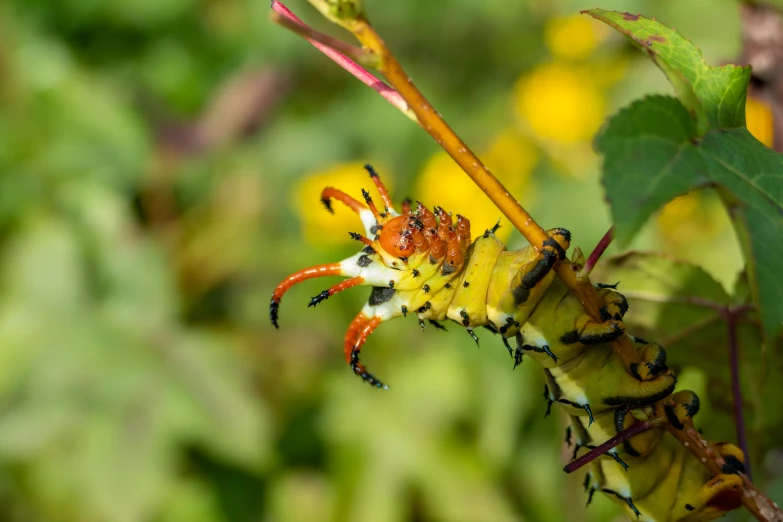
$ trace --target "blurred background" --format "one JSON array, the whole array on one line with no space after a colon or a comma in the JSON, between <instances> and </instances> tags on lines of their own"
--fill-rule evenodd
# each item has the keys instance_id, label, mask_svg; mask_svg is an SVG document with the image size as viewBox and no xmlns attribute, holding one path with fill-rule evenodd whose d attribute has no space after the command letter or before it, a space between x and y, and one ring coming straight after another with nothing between
<instances>
[{"instance_id":1,"label":"blurred background","mask_svg":"<svg viewBox=\"0 0 783 522\"><path fill-rule=\"evenodd\" d=\"M599 494L586 510L581 473L567 477L560 469L571 453L563 446L564 415L544 417L543 378L533 363L513 368L503 344L486 333L479 348L459 327L421 332L414 318L386 323L369 339L363 361L392 388L387 393L374 390L352 375L341 354L343 332L368 296L365 288L348 291L311 310L306 302L336 280L311 280L289 291L281 306L280 331L268 324L269 297L276 284L295 269L348 257L358 249L346 232L362 228L355 216L338 207L335 217L324 211L317 196L328 183L356 196L370 183L361 165L372 162L398 201L407 196L469 216L477 233L497 222L499 213L420 129L298 37L269 22L267 0L10 0L0 5L0 520L72 522L417 521L624 520L618 508ZM582 249L589 252L611 225L590 141L606 116L643 94L672 92L661 73L641 54L605 26L577 12L597 2L365 0L371 19L426 95L544 227L567 226ZM679 198L648 224L632 248L668 252L699 264L730 290L743 263L723 207L710 193ZM600 7L645 14L675 27L699 45L711 65L738 60L742 52L740 8L735 0L601 1ZM774 139L769 106L755 100L748 105L751 129L766 144ZM290 0L288 6L314 26L337 35L304 0ZM509 247L524 247L524 239L501 220Z\"/></svg>"}]
</instances>

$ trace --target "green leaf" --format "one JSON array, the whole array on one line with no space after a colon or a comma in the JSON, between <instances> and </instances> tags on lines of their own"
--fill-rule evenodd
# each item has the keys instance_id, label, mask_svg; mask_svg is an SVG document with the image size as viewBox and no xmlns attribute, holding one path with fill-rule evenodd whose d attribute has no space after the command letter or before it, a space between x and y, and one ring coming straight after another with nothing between
<instances>
[{"instance_id":1,"label":"green leaf","mask_svg":"<svg viewBox=\"0 0 783 522\"><path fill-rule=\"evenodd\" d=\"M685 108L674 98L655 96L636 102L613 117L596 142L597 149L604 154L604 183L614 218L618 242L627 243L655 210L671 199L690 190L709 185L716 185L730 215L744 252L753 299L759 309L767 334L772 335L779 329L783 315L783 280L776 275L783 264L783 245L772 239L783 237L783 157L762 145L744 129L708 133L702 142L694 143L687 133L693 128Z\"/></svg>"},{"instance_id":2,"label":"green leaf","mask_svg":"<svg viewBox=\"0 0 783 522\"><path fill-rule=\"evenodd\" d=\"M752 298L759 311L766 335L772 337L779 331L783 317L783 280L780 276L780 269L783 265L783 246L780 241L783 236L783 156L767 148L750 135L747 129L736 129L722 133L714 133L705 137L701 150L708 163L707 168L711 177L721 188L721 195L727 208L744 253Z\"/></svg>"},{"instance_id":3,"label":"green leaf","mask_svg":"<svg viewBox=\"0 0 783 522\"><path fill-rule=\"evenodd\" d=\"M609 260L596 271L597 277L614 278L621 281L619 289L629 301L629 310L624 319L629 333L663 345L667 353L667 364L683 375L698 373L704 382L703 389L695 389L702 399L702 411L696 418L697 425L703 428L708 439L736 442L737 438L733 416L727 323L717 308L740 304L726 293L721 284L699 267L654 254L629 253ZM783 392L783 339L776 337L766 352L758 349L761 342L761 332L755 312L750 310L740 317L737 327L739 373L750 456L757 469L769 449L776 447L783 433L783 411L771 406Z\"/></svg>"},{"instance_id":4,"label":"green leaf","mask_svg":"<svg viewBox=\"0 0 783 522\"><path fill-rule=\"evenodd\" d=\"M604 155L604 182L619 242L627 244L654 211L673 198L691 190L708 186L716 187L728 210L743 249L753 301L759 310L765 333L771 337L780 330L783 313L783 280L776 275L783 262L783 246L775 238L783 238L783 156L769 149L752 137L744 126L744 106L750 69L734 66L712 67L705 65L699 50L675 31L655 21L627 13L592 10L588 14L609 24L628 36L662 69L674 86L680 100L657 95L638 101L611 118L596 140L596 149Z\"/></svg>"},{"instance_id":5,"label":"green leaf","mask_svg":"<svg viewBox=\"0 0 783 522\"><path fill-rule=\"evenodd\" d=\"M604 156L604 183L614 219L616 239L622 243L628 243L653 212L669 200L694 188L708 183L707 177L698 175L704 168L701 158L690 144L690 137L695 133L695 125L684 107L674 98L655 96L634 103L611 119L607 127L596 139L596 147Z\"/></svg>"},{"instance_id":6,"label":"green leaf","mask_svg":"<svg viewBox=\"0 0 783 522\"><path fill-rule=\"evenodd\" d=\"M700 136L710 128L733 128L745 125L745 98L751 71L749 66L726 65L719 67L707 66L699 49L677 31L655 21L642 16L599 9L584 11L613 27L627 36L658 65L673 85L681 102L695 117Z\"/></svg>"}]
</instances>

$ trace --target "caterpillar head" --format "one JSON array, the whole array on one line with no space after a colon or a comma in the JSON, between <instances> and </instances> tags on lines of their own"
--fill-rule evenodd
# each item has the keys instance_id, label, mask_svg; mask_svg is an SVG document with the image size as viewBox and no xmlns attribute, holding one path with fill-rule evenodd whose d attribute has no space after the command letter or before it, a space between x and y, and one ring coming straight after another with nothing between
<instances>
[{"instance_id":1,"label":"caterpillar head","mask_svg":"<svg viewBox=\"0 0 783 522\"><path fill-rule=\"evenodd\" d=\"M308 279L332 275L344 276L348 278L313 297L308 306L314 306L338 292L359 285L373 286L369 301L351 324L345 337L344 354L352 369L365 380L380 387L381 383L366 371L357 358L359 349L373 329L382 321L411 312L419 312L420 319L430 313L429 291L448 286L448 281L457 276L465 261L471 242L470 221L457 214L455 222L449 213L438 207L431 211L418 202L413 209L410 201L403 201L401 214L395 210L388 192L371 166L365 165L381 196L384 211L378 209L367 191L362 191L364 204L337 188L326 187L320 196L327 210L331 210L332 201L337 200L358 214L366 233L351 233L351 237L365 245L360 252L339 262L311 267L293 273L278 285L273 294L270 306L270 320L277 327L280 302L285 292L297 283Z\"/></svg>"},{"instance_id":2,"label":"caterpillar head","mask_svg":"<svg viewBox=\"0 0 783 522\"><path fill-rule=\"evenodd\" d=\"M409 276L417 277L421 269L433 274L439 269L444 275L456 272L462 266L471 238L469 220L458 215L455 222L449 212L437 207L432 211L418 202L413 207L408 199L402 203L402 214L396 211L387 191L374 169L367 164L367 169L381 196L384 210L380 211L366 190L362 190L364 205L339 189L328 187L322 192L322 201L327 209L331 210L332 199L341 202L357 213L365 229L365 234L351 233L352 238L366 245L362 252L341 262L344 271L341 275L360 275L350 268L354 262L360 267L364 283L374 286L385 286L391 282L397 283Z\"/></svg>"}]
</instances>

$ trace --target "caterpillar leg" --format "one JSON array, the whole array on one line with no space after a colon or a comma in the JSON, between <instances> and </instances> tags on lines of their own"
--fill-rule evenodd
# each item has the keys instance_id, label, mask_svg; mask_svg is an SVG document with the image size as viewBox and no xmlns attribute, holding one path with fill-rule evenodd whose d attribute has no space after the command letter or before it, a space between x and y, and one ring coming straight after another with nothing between
<instances>
[{"instance_id":1,"label":"caterpillar leg","mask_svg":"<svg viewBox=\"0 0 783 522\"><path fill-rule=\"evenodd\" d=\"M624 334L625 328L622 319L628 308L627 301L623 295L610 290L598 294L603 303L601 311L603 321L597 321L587 314L580 315L575 322L574 329L564 334L560 340L565 344L573 344L578 342L586 345L609 342Z\"/></svg>"},{"instance_id":2,"label":"caterpillar leg","mask_svg":"<svg viewBox=\"0 0 783 522\"><path fill-rule=\"evenodd\" d=\"M741 449L730 443L723 442L719 443L714 443L713 448L718 451L723 458L724 462L721 469L726 473L746 473L744 462L745 462L745 456Z\"/></svg>"},{"instance_id":3,"label":"caterpillar leg","mask_svg":"<svg viewBox=\"0 0 783 522\"><path fill-rule=\"evenodd\" d=\"M514 303L517 307L528 300L532 290L548 275L556 262L565 258L565 252L569 248L571 235L568 230L561 228L556 228L547 231L550 238L544 242L544 246L533 259L521 266L511 281L511 291L514 299Z\"/></svg>"},{"instance_id":4,"label":"caterpillar leg","mask_svg":"<svg viewBox=\"0 0 783 522\"><path fill-rule=\"evenodd\" d=\"M353 372L374 387L388 389L388 386L384 384L378 379L367 371L364 365L360 363L359 356L360 351L367 338L377 326L384 320L378 316L368 317L364 312L360 312L354 319L347 330L344 342L344 355Z\"/></svg>"},{"instance_id":5,"label":"caterpillar leg","mask_svg":"<svg viewBox=\"0 0 783 522\"><path fill-rule=\"evenodd\" d=\"M744 455L740 449L728 443L711 444L707 451L717 451L721 457L718 461L723 461L722 469L723 473L716 475L704 483L704 468L694 459L686 459L681 478L681 491L686 492L678 498L674 513L680 521L694 521L711 520L721 516L726 512L741 506L743 486L740 474L744 472ZM695 393L685 390L673 395L664 402L664 412L670 423L678 429L692 429L685 426L699 411L699 400Z\"/></svg>"},{"instance_id":6,"label":"caterpillar leg","mask_svg":"<svg viewBox=\"0 0 783 522\"><path fill-rule=\"evenodd\" d=\"M731 510L741 507L742 503L742 480L740 476L732 474L720 474L715 476L700 488L683 506L687 513L680 521L694 521L711 520L719 517Z\"/></svg>"},{"instance_id":7,"label":"caterpillar leg","mask_svg":"<svg viewBox=\"0 0 783 522\"><path fill-rule=\"evenodd\" d=\"M566 442L570 447L571 443L571 435L573 435L573 445L574 447L571 461L577 458L580 448L584 447L591 441L589 434L583 425L575 415L569 415L570 419L570 423L567 429L566 438ZM585 491L588 491L588 487L590 478L589 472L585 480Z\"/></svg>"},{"instance_id":8,"label":"caterpillar leg","mask_svg":"<svg viewBox=\"0 0 783 522\"><path fill-rule=\"evenodd\" d=\"M624 295L609 288L603 288L604 292L599 292L599 296L604 304L600 311L604 320L612 319L621 321L629 307L627 300Z\"/></svg>"},{"instance_id":9,"label":"caterpillar leg","mask_svg":"<svg viewBox=\"0 0 783 522\"><path fill-rule=\"evenodd\" d=\"M545 354L557 364L559 357L553 353L548 345L538 346L525 343L521 332L517 332L516 337L516 341L517 347L516 352L521 363L523 351L531 351ZM515 354L515 363L517 357Z\"/></svg>"},{"instance_id":10,"label":"caterpillar leg","mask_svg":"<svg viewBox=\"0 0 783 522\"><path fill-rule=\"evenodd\" d=\"M666 353L662 346L656 343L646 343L644 347L638 352L642 361L638 364L634 363L629 367L631 372L639 381L648 381L654 379L668 371L668 367L666 364Z\"/></svg>"},{"instance_id":11,"label":"caterpillar leg","mask_svg":"<svg viewBox=\"0 0 783 522\"><path fill-rule=\"evenodd\" d=\"M722 516L728 511L739 508L742 503L743 481L739 470L725 464L721 473L712 477L697 459L692 458L685 448L678 443L665 440L675 446L672 451L683 454L676 460L682 463L678 475L667 480L663 480L649 496L649 501L659 496L667 487L671 493L663 496L672 499L672 505L667 515L670 520L693 522L713 520ZM723 456L722 446L726 447L726 457L737 459L736 454L742 457L741 452L731 444L713 446ZM653 513L657 507L648 501L648 509Z\"/></svg>"},{"instance_id":12,"label":"caterpillar leg","mask_svg":"<svg viewBox=\"0 0 783 522\"><path fill-rule=\"evenodd\" d=\"M547 409L543 417L548 417L551 413L551 408L556 400L554 396L550 391L549 386L545 383L544 388L543 396L547 402Z\"/></svg>"}]
</instances>

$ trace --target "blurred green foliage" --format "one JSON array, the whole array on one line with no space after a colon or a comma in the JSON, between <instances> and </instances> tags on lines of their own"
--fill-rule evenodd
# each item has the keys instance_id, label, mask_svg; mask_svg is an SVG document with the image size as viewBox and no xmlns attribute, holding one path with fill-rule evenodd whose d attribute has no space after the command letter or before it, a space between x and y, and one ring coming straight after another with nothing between
<instances>
[{"instance_id":1,"label":"blurred green foliage","mask_svg":"<svg viewBox=\"0 0 783 522\"><path fill-rule=\"evenodd\" d=\"M276 283L295 269L345 257L355 246L309 244L303 241L304 218L293 203L311 173L356 160L385 165L397 199L409 194L437 148L419 129L301 40L268 22L266 0L11 0L0 5L0 471L0 519L14 521L73 521L612 520L620 511L598 495L587 511L579 477L564 476L563 417L543 418L542 376L531 363L513 371L502 343L483 335L479 350L464 332L420 332L414 321L387 324L371 337L364 358L393 388L380 394L352 376L339 350L344 329L367 295L349 291L310 311L306 299L323 289L323 282L307 282L286 295L277 332L268 323L268 298ZM485 151L503 129L512 129L541 152L518 196L544 226L566 226L588 251L610 225L588 136L567 143L535 131L548 114L528 114L515 88L537 71L615 71L615 83L591 86L604 116L642 93L671 92L664 79L620 39L600 32L590 56L568 57L569 43L545 44L553 21L592 6L573 0L553 2L366 0L366 7L384 36L428 96L468 142ZM663 217L647 224L634 246L672 252L700 263L727 288L733 283L742 260L725 216L706 197L666 211L711 216L711 232L673 229ZM731 60L739 51L737 5L731 0L672 2L606 0L602 6L655 15L699 43L709 61ZM289 5L322 30L333 31L303 1ZM579 101L583 85L575 79L562 96ZM560 115L556 101L539 108Z\"/></svg>"}]
</instances>

